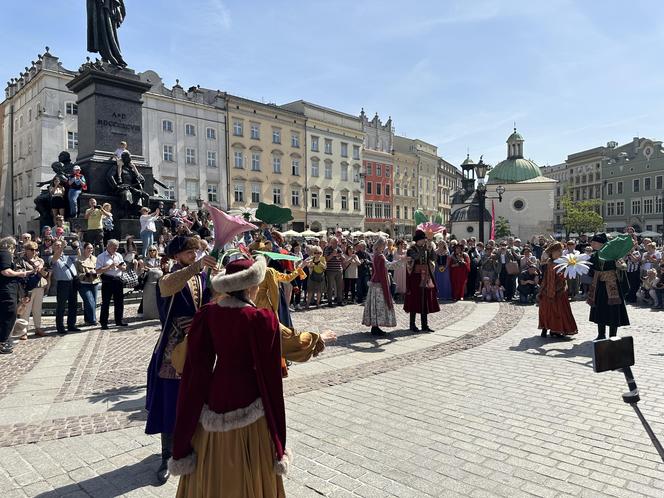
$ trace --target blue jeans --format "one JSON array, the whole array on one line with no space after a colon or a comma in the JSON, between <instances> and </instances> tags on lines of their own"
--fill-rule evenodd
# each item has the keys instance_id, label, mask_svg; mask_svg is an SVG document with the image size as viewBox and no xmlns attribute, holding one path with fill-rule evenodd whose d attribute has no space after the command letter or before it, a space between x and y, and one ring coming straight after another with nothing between
<instances>
[{"instance_id":1,"label":"blue jeans","mask_svg":"<svg viewBox=\"0 0 664 498\"><path fill-rule=\"evenodd\" d=\"M82 190L70 188L68 192L68 196L70 208L70 217L74 218L78 216L78 199L81 194Z\"/></svg>"},{"instance_id":2,"label":"blue jeans","mask_svg":"<svg viewBox=\"0 0 664 498\"><path fill-rule=\"evenodd\" d=\"M99 284L91 284L81 283L79 293L83 303L84 319L87 324L92 324L97 322L96 315L96 307Z\"/></svg>"},{"instance_id":3,"label":"blue jeans","mask_svg":"<svg viewBox=\"0 0 664 498\"><path fill-rule=\"evenodd\" d=\"M140 232L140 236L142 243L142 256L146 258L148 249L153 244L154 236L154 232L149 230L145 230Z\"/></svg>"}]
</instances>

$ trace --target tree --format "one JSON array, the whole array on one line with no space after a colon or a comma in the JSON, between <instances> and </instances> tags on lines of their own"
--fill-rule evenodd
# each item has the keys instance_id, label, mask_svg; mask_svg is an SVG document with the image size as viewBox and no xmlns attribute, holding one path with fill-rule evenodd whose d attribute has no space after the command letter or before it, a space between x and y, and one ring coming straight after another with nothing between
<instances>
[{"instance_id":1,"label":"tree","mask_svg":"<svg viewBox=\"0 0 664 498\"><path fill-rule=\"evenodd\" d=\"M495 222L495 238L498 239L506 237L512 235L509 222L507 219L502 216L498 216Z\"/></svg>"},{"instance_id":2,"label":"tree","mask_svg":"<svg viewBox=\"0 0 664 498\"><path fill-rule=\"evenodd\" d=\"M596 232L604 228L604 219L597 211L601 204L601 200L572 201L570 194L562 198L562 205L564 210L563 221L563 225L567 234L574 232L579 234L587 232Z\"/></svg>"}]
</instances>

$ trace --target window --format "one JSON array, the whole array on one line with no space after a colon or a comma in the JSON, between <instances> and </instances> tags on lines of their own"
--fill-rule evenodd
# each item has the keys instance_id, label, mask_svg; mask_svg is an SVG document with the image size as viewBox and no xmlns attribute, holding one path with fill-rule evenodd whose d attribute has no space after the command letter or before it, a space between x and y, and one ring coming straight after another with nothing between
<instances>
[{"instance_id":1,"label":"window","mask_svg":"<svg viewBox=\"0 0 664 498\"><path fill-rule=\"evenodd\" d=\"M163 148L163 159L164 161L173 162L174 160L174 147L171 145L164 145Z\"/></svg>"},{"instance_id":2,"label":"window","mask_svg":"<svg viewBox=\"0 0 664 498\"><path fill-rule=\"evenodd\" d=\"M319 137L315 136L312 136L311 139L311 151L318 152L319 150Z\"/></svg>"},{"instance_id":3,"label":"window","mask_svg":"<svg viewBox=\"0 0 664 498\"><path fill-rule=\"evenodd\" d=\"M325 195L325 208L327 209L331 209L333 208L332 193L328 192Z\"/></svg>"},{"instance_id":4,"label":"window","mask_svg":"<svg viewBox=\"0 0 664 498\"><path fill-rule=\"evenodd\" d=\"M640 191L640 179L634 179L633 182L633 192L635 193Z\"/></svg>"},{"instance_id":5,"label":"window","mask_svg":"<svg viewBox=\"0 0 664 498\"><path fill-rule=\"evenodd\" d=\"M348 157L348 144L344 142L341 142L341 156L344 157Z\"/></svg>"},{"instance_id":6,"label":"window","mask_svg":"<svg viewBox=\"0 0 664 498\"><path fill-rule=\"evenodd\" d=\"M300 140L299 133L297 133L293 132L292 134L291 132L291 146L294 148L299 148L300 146Z\"/></svg>"},{"instance_id":7,"label":"window","mask_svg":"<svg viewBox=\"0 0 664 498\"><path fill-rule=\"evenodd\" d=\"M207 166L211 168L216 168L217 166L217 155L216 151L208 151L207 154Z\"/></svg>"},{"instance_id":8,"label":"window","mask_svg":"<svg viewBox=\"0 0 664 498\"><path fill-rule=\"evenodd\" d=\"M382 166L379 164L377 164L376 167L376 176L378 177L382 176Z\"/></svg>"},{"instance_id":9,"label":"window","mask_svg":"<svg viewBox=\"0 0 664 498\"><path fill-rule=\"evenodd\" d=\"M389 184L385 184L385 196L390 196L390 186Z\"/></svg>"},{"instance_id":10,"label":"window","mask_svg":"<svg viewBox=\"0 0 664 498\"><path fill-rule=\"evenodd\" d=\"M359 211L360 209L360 197L356 195L353 198L353 207L355 211Z\"/></svg>"},{"instance_id":11,"label":"window","mask_svg":"<svg viewBox=\"0 0 664 498\"><path fill-rule=\"evenodd\" d=\"M78 132L69 131L67 134L67 148L71 150L79 148L78 147Z\"/></svg>"},{"instance_id":12,"label":"window","mask_svg":"<svg viewBox=\"0 0 664 498\"><path fill-rule=\"evenodd\" d=\"M234 164L235 168L242 169L244 168L244 157L242 151L234 151Z\"/></svg>"},{"instance_id":13,"label":"window","mask_svg":"<svg viewBox=\"0 0 664 498\"><path fill-rule=\"evenodd\" d=\"M173 122L169 120L163 120L162 123L162 128L163 132L172 133L173 131Z\"/></svg>"},{"instance_id":14,"label":"window","mask_svg":"<svg viewBox=\"0 0 664 498\"><path fill-rule=\"evenodd\" d=\"M295 176L299 176L300 174L300 161L297 159L293 159L291 163L292 171L292 175Z\"/></svg>"},{"instance_id":15,"label":"window","mask_svg":"<svg viewBox=\"0 0 664 498\"><path fill-rule=\"evenodd\" d=\"M31 122L32 120L32 113L33 113L32 109L29 109L28 112L28 121Z\"/></svg>"},{"instance_id":16,"label":"window","mask_svg":"<svg viewBox=\"0 0 664 498\"><path fill-rule=\"evenodd\" d=\"M71 102L67 102L65 105L65 110L67 115L77 115L78 113L78 107L76 103Z\"/></svg>"},{"instance_id":17,"label":"window","mask_svg":"<svg viewBox=\"0 0 664 498\"><path fill-rule=\"evenodd\" d=\"M300 193L299 189L293 189L291 192L291 205L294 206L299 206L300 204Z\"/></svg>"},{"instance_id":18,"label":"window","mask_svg":"<svg viewBox=\"0 0 664 498\"><path fill-rule=\"evenodd\" d=\"M389 204L384 204L384 217L388 219L391 219L392 217L392 206Z\"/></svg>"},{"instance_id":19,"label":"window","mask_svg":"<svg viewBox=\"0 0 664 498\"><path fill-rule=\"evenodd\" d=\"M319 175L319 161L316 159L312 159L311 168L311 176L314 177L318 177Z\"/></svg>"},{"instance_id":20,"label":"window","mask_svg":"<svg viewBox=\"0 0 664 498\"><path fill-rule=\"evenodd\" d=\"M661 176L656 176L656 189L658 190L662 190L663 188L663 177Z\"/></svg>"},{"instance_id":21,"label":"window","mask_svg":"<svg viewBox=\"0 0 664 498\"><path fill-rule=\"evenodd\" d=\"M383 218L383 204L380 203L376 203L374 206L374 217L377 218Z\"/></svg>"},{"instance_id":22,"label":"window","mask_svg":"<svg viewBox=\"0 0 664 498\"><path fill-rule=\"evenodd\" d=\"M385 177L390 177L390 166L386 165L385 168Z\"/></svg>"},{"instance_id":23,"label":"window","mask_svg":"<svg viewBox=\"0 0 664 498\"><path fill-rule=\"evenodd\" d=\"M644 177L644 191L650 191L651 189L651 179L650 177L646 177L645 179Z\"/></svg>"},{"instance_id":24,"label":"window","mask_svg":"<svg viewBox=\"0 0 664 498\"><path fill-rule=\"evenodd\" d=\"M368 202L365 202L365 216L368 218L373 218L373 204Z\"/></svg>"},{"instance_id":25,"label":"window","mask_svg":"<svg viewBox=\"0 0 664 498\"><path fill-rule=\"evenodd\" d=\"M401 215L400 206L396 206L396 218L399 219L401 218Z\"/></svg>"},{"instance_id":26,"label":"window","mask_svg":"<svg viewBox=\"0 0 664 498\"><path fill-rule=\"evenodd\" d=\"M332 179L332 163L327 161L325 163L325 178L328 179Z\"/></svg>"},{"instance_id":27,"label":"window","mask_svg":"<svg viewBox=\"0 0 664 498\"><path fill-rule=\"evenodd\" d=\"M367 181L366 186L366 193L368 194L372 194L372 182Z\"/></svg>"},{"instance_id":28,"label":"window","mask_svg":"<svg viewBox=\"0 0 664 498\"><path fill-rule=\"evenodd\" d=\"M395 195L399 196L401 195L400 192L400 186L401 185L397 184L395 186Z\"/></svg>"},{"instance_id":29,"label":"window","mask_svg":"<svg viewBox=\"0 0 664 498\"><path fill-rule=\"evenodd\" d=\"M185 149L186 155L186 159L185 161L187 165L195 165L196 163L196 150L192 148L187 148Z\"/></svg>"},{"instance_id":30,"label":"window","mask_svg":"<svg viewBox=\"0 0 664 498\"><path fill-rule=\"evenodd\" d=\"M375 191L376 195L382 195L382 184L377 182L375 185Z\"/></svg>"},{"instance_id":31,"label":"window","mask_svg":"<svg viewBox=\"0 0 664 498\"><path fill-rule=\"evenodd\" d=\"M250 128L250 138L256 140L260 139L260 125L257 123L251 123Z\"/></svg>"},{"instance_id":32,"label":"window","mask_svg":"<svg viewBox=\"0 0 664 498\"><path fill-rule=\"evenodd\" d=\"M520 211L524 209L525 205L524 201L520 199L516 199L513 203L513 208L518 211Z\"/></svg>"},{"instance_id":33,"label":"window","mask_svg":"<svg viewBox=\"0 0 664 498\"><path fill-rule=\"evenodd\" d=\"M281 144L281 130L279 129L273 129L272 134L272 140L274 144Z\"/></svg>"},{"instance_id":34,"label":"window","mask_svg":"<svg viewBox=\"0 0 664 498\"><path fill-rule=\"evenodd\" d=\"M324 150L325 154L332 154L332 140L330 139L325 139L324 144L325 149Z\"/></svg>"},{"instance_id":35,"label":"window","mask_svg":"<svg viewBox=\"0 0 664 498\"><path fill-rule=\"evenodd\" d=\"M236 183L234 186L234 198L235 202L239 203L243 203L244 201L244 185L240 183Z\"/></svg>"},{"instance_id":36,"label":"window","mask_svg":"<svg viewBox=\"0 0 664 498\"><path fill-rule=\"evenodd\" d=\"M623 216L624 214L624 201L617 201L616 204L616 216Z\"/></svg>"},{"instance_id":37,"label":"window","mask_svg":"<svg viewBox=\"0 0 664 498\"><path fill-rule=\"evenodd\" d=\"M372 168L371 164L367 163L366 168L366 174L367 176L371 176L372 174Z\"/></svg>"},{"instance_id":38,"label":"window","mask_svg":"<svg viewBox=\"0 0 664 498\"><path fill-rule=\"evenodd\" d=\"M208 191L208 202L218 202L218 185L216 184L208 184L207 193Z\"/></svg>"},{"instance_id":39,"label":"window","mask_svg":"<svg viewBox=\"0 0 664 498\"><path fill-rule=\"evenodd\" d=\"M357 165L353 167L353 181L357 183L361 182L360 181L360 169Z\"/></svg>"},{"instance_id":40,"label":"window","mask_svg":"<svg viewBox=\"0 0 664 498\"><path fill-rule=\"evenodd\" d=\"M416 197L416 191L415 186L411 186L411 197Z\"/></svg>"},{"instance_id":41,"label":"window","mask_svg":"<svg viewBox=\"0 0 664 498\"><path fill-rule=\"evenodd\" d=\"M358 145L353 145L353 159L355 160L359 160L360 158L360 146Z\"/></svg>"},{"instance_id":42,"label":"window","mask_svg":"<svg viewBox=\"0 0 664 498\"><path fill-rule=\"evenodd\" d=\"M186 188L186 193L187 201L191 202L195 201L199 199L200 193L199 184L197 180L186 180L185 184Z\"/></svg>"},{"instance_id":43,"label":"window","mask_svg":"<svg viewBox=\"0 0 664 498\"><path fill-rule=\"evenodd\" d=\"M663 203L663 199L661 196L657 196L655 200L655 212L658 213L662 213Z\"/></svg>"},{"instance_id":44,"label":"window","mask_svg":"<svg viewBox=\"0 0 664 498\"><path fill-rule=\"evenodd\" d=\"M607 186L607 195L613 195L613 183L608 183Z\"/></svg>"},{"instance_id":45,"label":"window","mask_svg":"<svg viewBox=\"0 0 664 498\"><path fill-rule=\"evenodd\" d=\"M234 120L233 125L233 132L234 136L243 136L243 122L239 120Z\"/></svg>"},{"instance_id":46,"label":"window","mask_svg":"<svg viewBox=\"0 0 664 498\"><path fill-rule=\"evenodd\" d=\"M648 199L644 199L643 202L643 213L644 215L653 214L653 200L654 199L650 198Z\"/></svg>"},{"instance_id":47,"label":"window","mask_svg":"<svg viewBox=\"0 0 664 498\"><path fill-rule=\"evenodd\" d=\"M176 184L174 179L166 178L162 180L165 185L166 185L166 189L164 193L165 198L169 200L175 200L175 198Z\"/></svg>"},{"instance_id":48,"label":"window","mask_svg":"<svg viewBox=\"0 0 664 498\"><path fill-rule=\"evenodd\" d=\"M209 128L209 126L206 130L206 138L209 140L216 140L216 130L213 128Z\"/></svg>"},{"instance_id":49,"label":"window","mask_svg":"<svg viewBox=\"0 0 664 498\"><path fill-rule=\"evenodd\" d=\"M261 199L261 188L260 184L254 183L251 186L251 202L254 203L259 203Z\"/></svg>"},{"instance_id":50,"label":"window","mask_svg":"<svg viewBox=\"0 0 664 498\"><path fill-rule=\"evenodd\" d=\"M260 153L254 152L252 154L252 163L251 170L254 171L260 171Z\"/></svg>"},{"instance_id":51,"label":"window","mask_svg":"<svg viewBox=\"0 0 664 498\"><path fill-rule=\"evenodd\" d=\"M631 211L632 215L640 215L641 213L641 200L639 199L633 199L631 205Z\"/></svg>"},{"instance_id":52,"label":"window","mask_svg":"<svg viewBox=\"0 0 664 498\"><path fill-rule=\"evenodd\" d=\"M280 174L281 172L281 157L277 156L274 156L273 159L273 172L276 173Z\"/></svg>"},{"instance_id":53,"label":"window","mask_svg":"<svg viewBox=\"0 0 664 498\"><path fill-rule=\"evenodd\" d=\"M185 127L185 135L188 136L195 136L196 134L196 130L194 125L192 124L186 124Z\"/></svg>"},{"instance_id":54,"label":"window","mask_svg":"<svg viewBox=\"0 0 664 498\"><path fill-rule=\"evenodd\" d=\"M319 196L318 192L312 192L311 195L311 207L314 208L318 208L319 206Z\"/></svg>"},{"instance_id":55,"label":"window","mask_svg":"<svg viewBox=\"0 0 664 498\"><path fill-rule=\"evenodd\" d=\"M618 181L616 190L618 195L623 194L623 183L622 181Z\"/></svg>"},{"instance_id":56,"label":"window","mask_svg":"<svg viewBox=\"0 0 664 498\"><path fill-rule=\"evenodd\" d=\"M341 195L341 209L344 210L348 210L348 199L347 195Z\"/></svg>"},{"instance_id":57,"label":"window","mask_svg":"<svg viewBox=\"0 0 664 498\"><path fill-rule=\"evenodd\" d=\"M344 181L348 181L348 165L346 164L342 164L341 167L341 180Z\"/></svg>"}]
</instances>

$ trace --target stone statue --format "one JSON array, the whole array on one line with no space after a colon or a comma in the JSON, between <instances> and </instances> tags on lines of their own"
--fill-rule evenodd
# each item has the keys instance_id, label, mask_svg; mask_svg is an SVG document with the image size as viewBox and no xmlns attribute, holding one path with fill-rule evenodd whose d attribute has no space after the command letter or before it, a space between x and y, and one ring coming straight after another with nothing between
<instances>
[{"instance_id":1,"label":"stone statue","mask_svg":"<svg viewBox=\"0 0 664 498\"><path fill-rule=\"evenodd\" d=\"M58 160L51 164L52 169L57 177L59 177L62 184L65 184L72 173L74 164L72 164L71 157L68 151L63 151L58 155Z\"/></svg>"},{"instance_id":2,"label":"stone statue","mask_svg":"<svg viewBox=\"0 0 664 498\"><path fill-rule=\"evenodd\" d=\"M108 182L122 201L124 214L127 218L138 215L138 208L149 205L149 196L144 189L145 178L141 175L131 159L131 155L126 151L122 153L122 169L119 175L116 164L109 168L107 175Z\"/></svg>"},{"instance_id":3,"label":"stone statue","mask_svg":"<svg viewBox=\"0 0 664 498\"><path fill-rule=\"evenodd\" d=\"M36 210L39 214L40 223L41 227L46 226L52 226L54 223L51 210L51 197L48 188L52 183L54 178L59 178L61 184L66 185L70 175L72 174L74 165L71 160L71 155L67 151L63 151L58 155L58 160L52 163L51 167L55 175L51 180L36 183L40 190L40 194L34 200Z\"/></svg>"},{"instance_id":4,"label":"stone statue","mask_svg":"<svg viewBox=\"0 0 664 498\"><path fill-rule=\"evenodd\" d=\"M127 66L122 56L120 48L117 30L125 19L126 15L124 0L87 0L88 34L88 51L99 53L103 61L117 67L123 68Z\"/></svg>"}]
</instances>

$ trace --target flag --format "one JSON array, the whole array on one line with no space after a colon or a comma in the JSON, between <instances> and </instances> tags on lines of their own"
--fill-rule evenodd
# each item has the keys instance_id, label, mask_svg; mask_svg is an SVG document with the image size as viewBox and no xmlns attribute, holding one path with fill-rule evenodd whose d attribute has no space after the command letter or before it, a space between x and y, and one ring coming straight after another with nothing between
<instances>
[{"instance_id":1,"label":"flag","mask_svg":"<svg viewBox=\"0 0 664 498\"><path fill-rule=\"evenodd\" d=\"M490 240L495 240L495 207L493 199L492 201L491 224Z\"/></svg>"}]
</instances>

